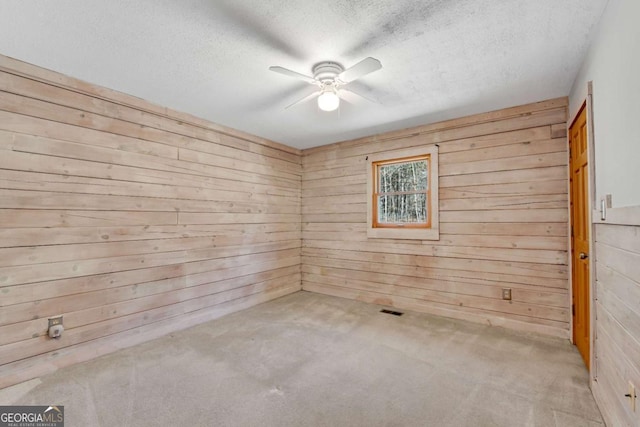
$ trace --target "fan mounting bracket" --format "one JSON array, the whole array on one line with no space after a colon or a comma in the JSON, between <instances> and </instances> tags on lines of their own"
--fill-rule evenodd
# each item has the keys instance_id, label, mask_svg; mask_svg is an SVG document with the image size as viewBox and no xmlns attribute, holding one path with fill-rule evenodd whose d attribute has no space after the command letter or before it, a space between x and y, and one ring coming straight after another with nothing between
<instances>
[{"instance_id":1,"label":"fan mounting bracket","mask_svg":"<svg viewBox=\"0 0 640 427\"><path fill-rule=\"evenodd\" d=\"M338 63L329 61L325 61L314 65L313 70L313 75L314 79L324 84L330 84L335 85L338 75L344 71L344 68Z\"/></svg>"}]
</instances>

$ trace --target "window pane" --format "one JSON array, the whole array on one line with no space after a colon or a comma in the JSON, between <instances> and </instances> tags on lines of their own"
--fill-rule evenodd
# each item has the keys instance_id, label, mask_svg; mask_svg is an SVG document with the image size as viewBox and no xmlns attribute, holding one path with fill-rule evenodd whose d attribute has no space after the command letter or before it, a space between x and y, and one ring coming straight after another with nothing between
<instances>
[{"instance_id":1,"label":"window pane","mask_svg":"<svg viewBox=\"0 0 640 427\"><path fill-rule=\"evenodd\" d=\"M423 223L427 223L426 193L410 194L381 196L378 197L378 223L405 223L410 224Z\"/></svg>"},{"instance_id":2,"label":"window pane","mask_svg":"<svg viewBox=\"0 0 640 427\"><path fill-rule=\"evenodd\" d=\"M379 186L378 193L405 192L427 190L427 185L428 173L426 160L418 160L409 162L397 163L378 166Z\"/></svg>"}]
</instances>

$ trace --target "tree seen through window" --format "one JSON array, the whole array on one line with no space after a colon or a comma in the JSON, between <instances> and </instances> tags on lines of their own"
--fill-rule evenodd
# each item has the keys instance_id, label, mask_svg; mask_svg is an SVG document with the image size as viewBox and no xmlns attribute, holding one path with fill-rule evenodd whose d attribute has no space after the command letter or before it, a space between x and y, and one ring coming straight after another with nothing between
<instances>
[{"instance_id":1,"label":"tree seen through window","mask_svg":"<svg viewBox=\"0 0 640 427\"><path fill-rule=\"evenodd\" d=\"M428 200L429 194L429 160L428 155L420 158L405 160L396 160L388 162L377 163L377 186L376 190L377 220L378 224L400 225L405 224L418 226L429 224Z\"/></svg>"}]
</instances>

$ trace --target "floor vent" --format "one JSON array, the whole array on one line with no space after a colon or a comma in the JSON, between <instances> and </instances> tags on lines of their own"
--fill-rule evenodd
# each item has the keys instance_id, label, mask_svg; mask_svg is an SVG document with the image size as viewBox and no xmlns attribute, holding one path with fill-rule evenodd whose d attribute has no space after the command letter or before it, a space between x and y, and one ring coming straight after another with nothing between
<instances>
[{"instance_id":1,"label":"floor vent","mask_svg":"<svg viewBox=\"0 0 640 427\"><path fill-rule=\"evenodd\" d=\"M382 313L389 314L397 316L401 316L404 314L401 312L384 309L383 308L380 312Z\"/></svg>"}]
</instances>

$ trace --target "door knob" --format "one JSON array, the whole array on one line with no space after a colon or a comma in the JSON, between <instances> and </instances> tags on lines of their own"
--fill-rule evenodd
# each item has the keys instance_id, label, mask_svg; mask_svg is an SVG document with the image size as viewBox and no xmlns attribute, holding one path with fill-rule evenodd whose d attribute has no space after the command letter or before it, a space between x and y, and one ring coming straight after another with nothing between
<instances>
[{"instance_id":1,"label":"door knob","mask_svg":"<svg viewBox=\"0 0 640 427\"><path fill-rule=\"evenodd\" d=\"M583 260L588 258L588 254L587 254L583 252L582 251L579 255L579 258Z\"/></svg>"}]
</instances>

